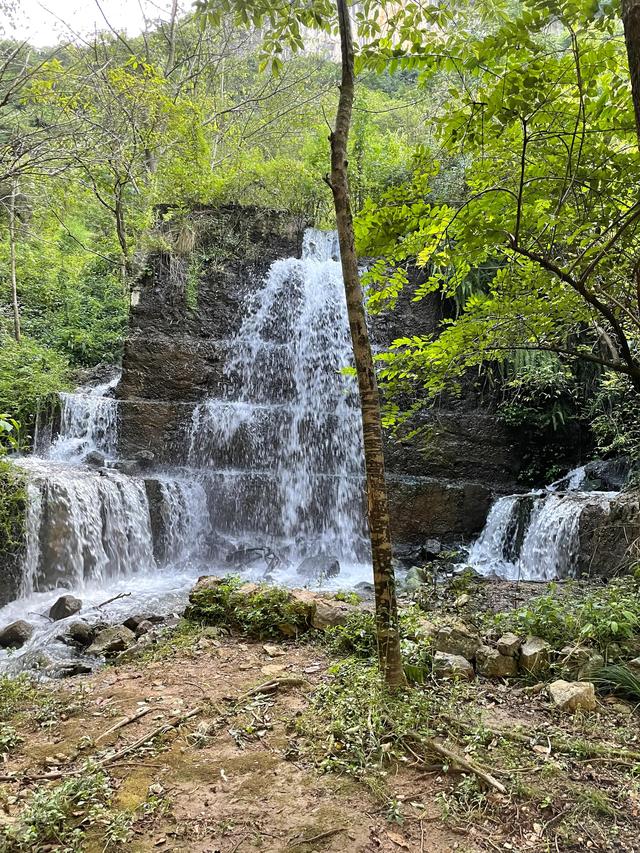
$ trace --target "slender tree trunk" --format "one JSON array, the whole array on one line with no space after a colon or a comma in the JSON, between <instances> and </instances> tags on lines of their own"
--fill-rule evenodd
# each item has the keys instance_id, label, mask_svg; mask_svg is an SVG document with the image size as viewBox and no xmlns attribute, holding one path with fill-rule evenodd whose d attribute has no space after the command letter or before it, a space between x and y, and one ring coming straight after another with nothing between
<instances>
[{"instance_id":1,"label":"slender tree trunk","mask_svg":"<svg viewBox=\"0 0 640 853\"><path fill-rule=\"evenodd\" d=\"M128 286L131 269L127 239L124 206L120 192L116 188L115 197L115 211L116 231L121 251L121 277L123 292L126 296L128 293Z\"/></svg>"},{"instance_id":2,"label":"slender tree trunk","mask_svg":"<svg viewBox=\"0 0 640 853\"><path fill-rule=\"evenodd\" d=\"M172 0L168 39L168 49L167 58L165 66L165 76L169 76L173 70L175 61L176 39L176 24L178 8L178 0Z\"/></svg>"},{"instance_id":3,"label":"slender tree trunk","mask_svg":"<svg viewBox=\"0 0 640 853\"><path fill-rule=\"evenodd\" d=\"M329 182L333 193L349 321L359 388L364 441L369 527L371 541L376 607L376 620L379 661L386 683L393 688L405 683L401 659L386 483L379 394L371 346L367 327L363 292L359 275L347 172L347 149L355 87L353 41L347 0L337 0L342 54L342 78L335 127L331 135L331 173Z\"/></svg>"},{"instance_id":4,"label":"slender tree trunk","mask_svg":"<svg viewBox=\"0 0 640 853\"><path fill-rule=\"evenodd\" d=\"M18 191L17 177L12 179L9 209L9 238L10 260L10 274L13 312L14 336L16 341L20 343L21 337L21 331L20 314L17 289L16 258L16 199Z\"/></svg>"},{"instance_id":5,"label":"slender tree trunk","mask_svg":"<svg viewBox=\"0 0 640 853\"><path fill-rule=\"evenodd\" d=\"M622 0L621 13L624 29L625 43L627 52L632 90L632 95L638 140L640 146L640 0Z\"/></svg>"}]
</instances>

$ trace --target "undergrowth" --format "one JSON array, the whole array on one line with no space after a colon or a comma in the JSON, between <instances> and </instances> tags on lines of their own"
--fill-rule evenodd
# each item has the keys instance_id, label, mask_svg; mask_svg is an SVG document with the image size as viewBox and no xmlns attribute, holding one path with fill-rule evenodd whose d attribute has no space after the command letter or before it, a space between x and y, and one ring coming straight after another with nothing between
<instances>
[{"instance_id":1,"label":"undergrowth","mask_svg":"<svg viewBox=\"0 0 640 853\"><path fill-rule=\"evenodd\" d=\"M624 578L612 581L607 585L581 593L578 587L567 585L561 591L556 584L551 584L545 594L534 597L527 604L513 612L499 614L495 620L499 630L511 630L519 634L529 634L541 637L556 646L578 642L589 642L606 655L613 644L625 645L640 632L640 590L636 578Z\"/></svg>"},{"instance_id":2,"label":"undergrowth","mask_svg":"<svg viewBox=\"0 0 640 853\"><path fill-rule=\"evenodd\" d=\"M289 590L264 584L254 585L249 589L240 578L231 577L223 580L215 586L192 593L191 603L185 614L188 619L206 625L220 625L248 636L260 639L271 638L280 638L284 635L295 636L309 630L308 611L302 603L292 598Z\"/></svg>"}]
</instances>

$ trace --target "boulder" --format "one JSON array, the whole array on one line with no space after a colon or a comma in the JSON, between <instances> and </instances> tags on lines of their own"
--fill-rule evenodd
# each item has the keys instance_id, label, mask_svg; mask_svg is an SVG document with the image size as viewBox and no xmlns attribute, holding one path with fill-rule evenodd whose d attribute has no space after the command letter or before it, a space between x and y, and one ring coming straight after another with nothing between
<instances>
[{"instance_id":1,"label":"boulder","mask_svg":"<svg viewBox=\"0 0 640 853\"><path fill-rule=\"evenodd\" d=\"M94 634L94 630L88 623L81 621L75 621L68 626L67 633L69 637L73 642L82 647L90 645L93 639Z\"/></svg>"},{"instance_id":2,"label":"boulder","mask_svg":"<svg viewBox=\"0 0 640 853\"><path fill-rule=\"evenodd\" d=\"M351 614L360 610L357 606L331 599L324 598L308 590L298 589L291 591L292 599L303 606L307 613L311 626L317 630L321 630L346 624Z\"/></svg>"},{"instance_id":3,"label":"boulder","mask_svg":"<svg viewBox=\"0 0 640 853\"><path fill-rule=\"evenodd\" d=\"M200 576L194 586L190 591L189 598L190 603L194 603L194 598L199 593L210 590L216 589L227 581L225 578L211 575Z\"/></svg>"},{"instance_id":4,"label":"boulder","mask_svg":"<svg viewBox=\"0 0 640 853\"><path fill-rule=\"evenodd\" d=\"M445 678L457 678L472 681L475 675L473 665L464 657L460 655L446 653L441 651L437 651L434 656L433 663L433 670L436 677Z\"/></svg>"},{"instance_id":5,"label":"boulder","mask_svg":"<svg viewBox=\"0 0 640 853\"><path fill-rule=\"evenodd\" d=\"M596 701L594 685L590 682L586 681L578 682L570 682L562 680L558 680L551 683L548 688L551 699L555 706L564 711L572 713L578 710L595 710L597 705Z\"/></svg>"},{"instance_id":6,"label":"boulder","mask_svg":"<svg viewBox=\"0 0 640 853\"><path fill-rule=\"evenodd\" d=\"M34 626L23 620L17 620L10 624L0 631L0 648L18 648L24 645L31 637L34 631Z\"/></svg>"},{"instance_id":7,"label":"boulder","mask_svg":"<svg viewBox=\"0 0 640 853\"><path fill-rule=\"evenodd\" d=\"M515 658L518 654L522 645L522 643L519 637L513 633L507 632L498 639L497 644L497 648L500 654L506 656Z\"/></svg>"},{"instance_id":8,"label":"boulder","mask_svg":"<svg viewBox=\"0 0 640 853\"><path fill-rule=\"evenodd\" d=\"M154 627L153 623L147 619L140 622L137 626L135 630L135 634L136 638L140 638L140 637L153 631Z\"/></svg>"},{"instance_id":9,"label":"boulder","mask_svg":"<svg viewBox=\"0 0 640 853\"><path fill-rule=\"evenodd\" d=\"M48 615L52 621L58 621L69 617L79 612L82 607L82 601L72 595L66 594L57 599L50 609Z\"/></svg>"},{"instance_id":10,"label":"boulder","mask_svg":"<svg viewBox=\"0 0 640 853\"><path fill-rule=\"evenodd\" d=\"M587 680L590 673L604 666L604 658L592 649L584 646L566 646L559 651L560 662L565 670L580 681Z\"/></svg>"},{"instance_id":11,"label":"boulder","mask_svg":"<svg viewBox=\"0 0 640 853\"><path fill-rule=\"evenodd\" d=\"M319 580L339 576L341 568L337 558L333 556L323 555L316 555L304 558L297 568L297 574L311 580Z\"/></svg>"},{"instance_id":12,"label":"boulder","mask_svg":"<svg viewBox=\"0 0 640 853\"><path fill-rule=\"evenodd\" d=\"M640 673L640 657L636 657L627 663L627 667L636 673Z\"/></svg>"},{"instance_id":13,"label":"boulder","mask_svg":"<svg viewBox=\"0 0 640 853\"><path fill-rule=\"evenodd\" d=\"M140 624L144 622L151 622L155 619L149 614L141 613L143 614L136 614L132 616L127 618L122 624L130 630L136 632Z\"/></svg>"},{"instance_id":14,"label":"boulder","mask_svg":"<svg viewBox=\"0 0 640 853\"><path fill-rule=\"evenodd\" d=\"M548 667L550 646L543 638L529 636L521 648L520 653L520 669L529 674L539 674L545 671Z\"/></svg>"},{"instance_id":15,"label":"boulder","mask_svg":"<svg viewBox=\"0 0 640 853\"><path fill-rule=\"evenodd\" d=\"M482 644L481 640L478 634L462 623L458 623L450 625L442 626L438 631L435 642L435 650L449 654L461 656L469 660L473 659L478 649Z\"/></svg>"},{"instance_id":16,"label":"boulder","mask_svg":"<svg viewBox=\"0 0 640 853\"><path fill-rule=\"evenodd\" d=\"M93 467L100 468L104 467L106 463L106 458L104 454L96 450L92 450L84 456L83 460L84 464L88 465Z\"/></svg>"},{"instance_id":17,"label":"boulder","mask_svg":"<svg viewBox=\"0 0 640 853\"><path fill-rule=\"evenodd\" d=\"M133 459L141 468L149 468L155 460L155 454L150 450L141 450L134 454Z\"/></svg>"},{"instance_id":18,"label":"boulder","mask_svg":"<svg viewBox=\"0 0 640 853\"><path fill-rule=\"evenodd\" d=\"M124 651L135 641L135 633L123 625L118 625L101 630L96 636L92 644L87 650L87 654L100 655L109 655Z\"/></svg>"},{"instance_id":19,"label":"boulder","mask_svg":"<svg viewBox=\"0 0 640 853\"><path fill-rule=\"evenodd\" d=\"M499 650L488 646L483 645L476 651L476 667L479 674L489 678L506 678L515 676L518 671L518 667L517 662L514 657L501 654Z\"/></svg>"}]
</instances>

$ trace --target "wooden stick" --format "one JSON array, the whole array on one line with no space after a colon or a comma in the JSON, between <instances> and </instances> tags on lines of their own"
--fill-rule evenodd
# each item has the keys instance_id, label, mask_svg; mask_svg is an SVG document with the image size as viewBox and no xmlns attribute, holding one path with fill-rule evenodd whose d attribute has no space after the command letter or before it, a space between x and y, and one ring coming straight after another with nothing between
<instances>
[{"instance_id":1,"label":"wooden stick","mask_svg":"<svg viewBox=\"0 0 640 853\"><path fill-rule=\"evenodd\" d=\"M131 596L132 592L123 592L99 604L94 606L95 609L99 609L113 602L123 598Z\"/></svg>"},{"instance_id":2,"label":"wooden stick","mask_svg":"<svg viewBox=\"0 0 640 853\"><path fill-rule=\"evenodd\" d=\"M240 699L246 698L260 694L265 694L274 692L281 687L289 686L293 687L297 686L301 686L307 683L305 679L299 676L283 676L283 677L271 679L251 689L240 696Z\"/></svg>"},{"instance_id":3,"label":"wooden stick","mask_svg":"<svg viewBox=\"0 0 640 853\"><path fill-rule=\"evenodd\" d=\"M120 721L97 737L94 743L96 744L101 740L121 728L139 719L154 710L151 706L147 706L140 709L134 714Z\"/></svg>"},{"instance_id":4,"label":"wooden stick","mask_svg":"<svg viewBox=\"0 0 640 853\"><path fill-rule=\"evenodd\" d=\"M345 827L336 827L310 837L299 836L297 841L295 837L289 840L287 846L292 847L301 846L299 845L307 844L327 838L339 833L347 831Z\"/></svg>"},{"instance_id":5,"label":"wooden stick","mask_svg":"<svg viewBox=\"0 0 640 853\"><path fill-rule=\"evenodd\" d=\"M122 758L156 737L178 727L189 719L204 711L202 707L198 707L182 715L178 716L159 726L153 730L117 752L104 758L98 762L98 766L103 767L108 765Z\"/></svg>"}]
</instances>

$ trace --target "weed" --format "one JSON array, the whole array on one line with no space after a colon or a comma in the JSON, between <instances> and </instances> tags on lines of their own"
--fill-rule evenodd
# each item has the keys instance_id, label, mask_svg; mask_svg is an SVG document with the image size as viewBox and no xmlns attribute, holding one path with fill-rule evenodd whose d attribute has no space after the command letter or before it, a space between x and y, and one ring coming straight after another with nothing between
<instances>
[{"instance_id":1,"label":"weed","mask_svg":"<svg viewBox=\"0 0 640 853\"><path fill-rule=\"evenodd\" d=\"M360 596L356 593L352 591L337 591L333 596L335 600L347 603L355 606L359 605L362 600Z\"/></svg>"},{"instance_id":2,"label":"weed","mask_svg":"<svg viewBox=\"0 0 640 853\"><path fill-rule=\"evenodd\" d=\"M308 613L303 603L295 600L287 589L261 584L243 588L243 582L237 578L227 578L216 586L201 590L192 595L190 606L185 614L189 620L209 625L221 625L249 636L262 639L280 637L284 634L296 635L309 630Z\"/></svg>"},{"instance_id":3,"label":"weed","mask_svg":"<svg viewBox=\"0 0 640 853\"><path fill-rule=\"evenodd\" d=\"M0 724L0 754L6 754L12 751L16 747L23 742L23 739L14 728L6 724Z\"/></svg>"},{"instance_id":4,"label":"weed","mask_svg":"<svg viewBox=\"0 0 640 853\"><path fill-rule=\"evenodd\" d=\"M389 693L382 682L377 667L353 659L340 662L331 668L332 680L317 690L310 706L296 723L296 730L306 741L305 751L321 769L338 771L361 778L380 773L385 763L391 758L401 758L406 753L406 742L415 742L427 736L430 730L431 708L426 695L419 689Z\"/></svg>"},{"instance_id":5,"label":"weed","mask_svg":"<svg viewBox=\"0 0 640 853\"><path fill-rule=\"evenodd\" d=\"M634 672L627 667L620 665L611 665L590 673L589 677L601 692L614 694L633 701L640 701L640 675Z\"/></svg>"}]
</instances>

